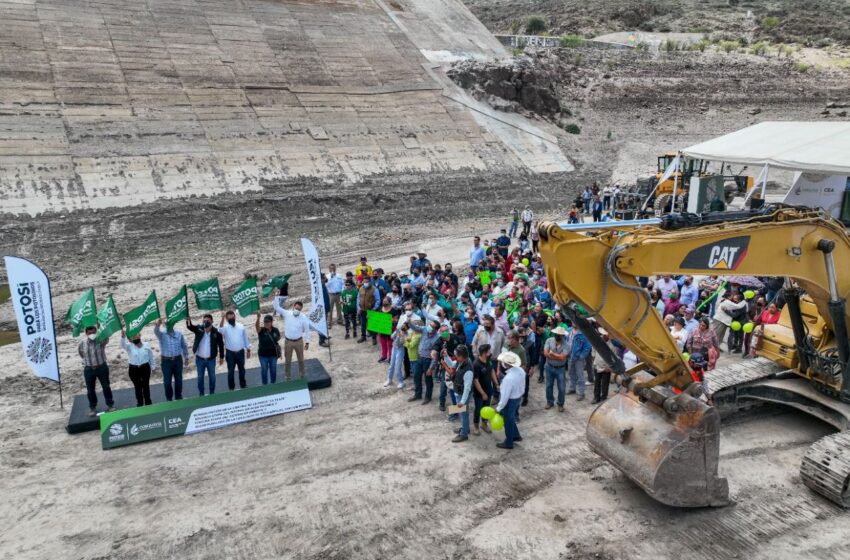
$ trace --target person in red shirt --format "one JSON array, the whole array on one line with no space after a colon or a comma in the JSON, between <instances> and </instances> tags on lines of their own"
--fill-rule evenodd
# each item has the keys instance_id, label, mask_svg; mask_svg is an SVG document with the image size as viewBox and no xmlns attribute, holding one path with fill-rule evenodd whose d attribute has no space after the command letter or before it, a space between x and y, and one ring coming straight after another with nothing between
<instances>
[{"instance_id":1,"label":"person in red shirt","mask_svg":"<svg viewBox=\"0 0 850 560\"><path fill-rule=\"evenodd\" d=\"M778 324L781 313L775 303L771 302L761 314L755 318L754 323L756 326L753 332L753 341L750 347L750 352L749 357L755 357L757 351L761 345L761 339L764 333L764 325L771 324Z\"/></svg>"}]
</instances>

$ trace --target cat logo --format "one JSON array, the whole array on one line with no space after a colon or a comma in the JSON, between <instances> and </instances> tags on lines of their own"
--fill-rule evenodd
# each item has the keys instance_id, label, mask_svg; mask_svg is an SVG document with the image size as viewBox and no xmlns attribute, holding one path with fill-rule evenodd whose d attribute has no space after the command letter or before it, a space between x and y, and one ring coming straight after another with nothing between
<instances>
[{"instance_id":1,"label":"cat logo","mask_svg":"<svg viewBox=\"0 0 850 560\"><path fill-rule=\"evenodd\" d=\"M691 251L682 261L680 268L685 269L703 270L734 271L740 266L747 254L750 236L740 236L727 239L720 242L702 246Z\"/></svg>"}]
</instances>

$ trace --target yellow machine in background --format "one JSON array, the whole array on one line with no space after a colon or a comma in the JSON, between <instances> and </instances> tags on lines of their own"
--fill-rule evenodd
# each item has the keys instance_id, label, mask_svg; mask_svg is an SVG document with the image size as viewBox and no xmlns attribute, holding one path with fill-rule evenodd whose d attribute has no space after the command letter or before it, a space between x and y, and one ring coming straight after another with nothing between
<instances>
[{"instance_id":1,"label":"yellow machine in background","mask_svg":"<svg viewBox=\"0 0 850 560\"><path fill-rule=\"evenodd\" d=\"M593 412L586 432L591 446L659 501L673 506L694 507L728 504L728 482L718 476L720 412L700 398L702 387L693 381L691 370L637 278L663 274L786 276L786 319L766 336L765 355L790 368L791 375L775 375L780 368L762 357L730 372L712 371L721 386L714 401L733 406L737 400L777 402L803 410L844 430L850 429L850 345L846 328L850 321L845 302L850 293L850 237L842 224L817 211L781 207L762 213L669 215L658 225L619 226L615 223L594 231L576 231L549 223L540 224L540 248L552 294L619 377L622 389ZM809 449L800 472L805 484L840 504L850 507L850 436L846 431L822 439ZM576 303L585 309L596 322L637 356L642 363L627 371L588 320L571 311Z\"/></svg>"}]
</instances>

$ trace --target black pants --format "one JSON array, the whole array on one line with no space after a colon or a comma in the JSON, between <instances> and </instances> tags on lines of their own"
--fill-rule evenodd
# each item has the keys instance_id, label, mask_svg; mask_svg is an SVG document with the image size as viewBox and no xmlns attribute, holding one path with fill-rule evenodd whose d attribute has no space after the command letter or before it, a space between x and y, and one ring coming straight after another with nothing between
<instances>
[{"instance_id":1,"label":"black pants","mask_svg":"<svg viewBox=\"0 0 850 560\"><path fill-rule=\"evenodd\" d=\"M528 373L526 376L524 393L522 399L522 405L524 405L528 402L528 398L530 386L531 377Z\"/></svg>"},{"instance_id":2,"label":"black pants","mask_svg":"<svg viewBox=\"0 0 850 560\"><path fill-rule=\"evenodd\" d=\"M530 232L531 226L531 222L523 222L523 232L527 237Z\"/></svg>"},{"instance_id":3,"label":"black pants","mask_svg":"<svg viewBox=\"0 0 850 560\"><path fill-rule=\"evenodd\" d=\"M375 341L377 338L377 333L372 332L367 330L367 312L361 310L359 318L360 320L361 334L361 338L366 340L367 334Z\"/></svg>"},{"instance_id":4,"label":"black pants","mask_svg":"<svg viewBox=\"0 0 850 560\"><path fill-rule=\"evenodd\" d=\"M532 239L532 246L534 254L539 252L539 240L536 240Z\"/></svg>"},{"instance_id":5,"label":"black pants","mask_svg":"<svg viewBox=\"0 0 850 560\"><path fill-rule=\"evenodd\" d=\"M592 354L588 356L585 362L585 368L586 378L588 382L593 383L595 382L595 371L593 365L593 356Z\"/></svg>"},{"instance_id":6,"label":"black pants","mask_svg":"<svg viewBox=\"0 0 850 560\"><path fill-rule=\"evenodd\" d=\"M594 394L594 400L603 400L607 399L608 395L611 373L610 369L606 369L601 371L597 371L595 375L593 396Z\"/></svg>"},{"instance_id":7,"label":"black pants","mask_svg":"<svg viewBox=\"0 0 850 560\"><path fill-rule=\"evenodd\" d=\"M96 381L99 381L103 392L107 407L112 407L114 402L109 380L109 369L105 363L95 367L84 367L84 378L87 391L87 396L90 408L95 409L97 405L96 385Z\"/></svg>"},{"instance_id":8,"label":"black pants","mask_svg":"<svg viewBox=\"0 0 850 560\"><path fill-rule=\"evenodd\" d=\"M742 347L744 334L742 330L735 331L730 328L729 333L727 340L727 344L729 351L735 350L740 352Z\"/></svg>"},{"instance_id":9,"label":"black pants","mask_svg":"<svg viewBox=\"0 0 850 560\"><path fill-rule=\"evenodd\" d=\"M490 398L489 396L485 399L481 397L481 396L477 391L473 390L473 395L475 407L473 419L474 426L479 426L481 418L480 413L481 409L485 406L490 406Z\"/></svg>"},{"instance_id":10,"label":"black pants","mask_svg":"<svg viewBox=\"0 0 850 560\"><path fill-rule=\"evenodd\" d=\"M238 368L239 374L239 382L240 388L246 388L247 385L245 375L245 351L244 349L237 352L226 350L225 353L225 357L228 373L228 384L229 390L235 390L235 381L234 376L236 368Z\"/></svg>"},{"instance_id":11,"label":"black pants","mask_svg":"<svg viewBox=\"0 0 850 560\"><path fill-rule=\"evenodd\" d=\"M352 329L356 337L357 333L357 312L348 312L344 314L344 322L347 336Z\"/></svg>"},{"instance_id":12,"label":"black pants","mask_svg":"<svg viewBox=\"0 0 850 560\"><path fill-rule=\"evenodd\" d=\"M403 364L404 368L404 379L410 378L411 374L411 363L408 355L405 349Z\"/></svg>"},{"instance_id":13,"label":"black pants","mask_svg":"<svg viewBox=\"0 0 850 560\"><path fill-rule=\"evenodd\" d=\"M137 406L143 406L152 404L150 393L150 381L151 369L148 363L139 366L129 365L129 376L134 386Z\"/></svg>"}]
</instances>

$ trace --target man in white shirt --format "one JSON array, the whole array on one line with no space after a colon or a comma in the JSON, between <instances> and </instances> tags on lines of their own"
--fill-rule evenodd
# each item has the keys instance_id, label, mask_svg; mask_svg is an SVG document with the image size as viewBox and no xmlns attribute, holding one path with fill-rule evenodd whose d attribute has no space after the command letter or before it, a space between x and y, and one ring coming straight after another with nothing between
<instances>
[{"instance_id":1,"label":"man in white shirt","mask_svg":"<svg viewBox=\"0 0 850 560\"><path fill-rule=\"evenodd\" d=\"M132 343L128 342L123 330L120 345L128 353L129 376L134 386L136 399L138 407L152 404L149 385L151 372L157 367L151 350L148 344L142 342L139 333L132 338Z\"/></svg>"},{"instance_id":2,"label":"man in white shirt","mask_svg":"<svg viewBox=\"0 0 850 560\"><path fill-rule=\"evenodd\" d=\"M326 288L328 292L330 304L328 311L328 328L330 328L333 317L333 310L336 309L336 323L343 326L343 318L341 302L341 294L344 288L344 278L336 272L336 264L330 264L327 279Z\"/></svg>"},{"instance_id":3,"label":"man in white shirt","mask_svg":"<svg viewBox=\"0 0 850 560\"><path fill-rule=\"evenodd\" d=\"M663 300L667 300L670 293L674 291L678 291L678 284L670 275L666 275L656 280L654 287L659 290L660 290Z\"/></svg>"},{"instance_id":4,"label":"man in white shirt","mask_svg":"<svg viewBox=\"0 0 850 560\"><path fill-rule=\"evenodd\" d=\"M475 305L475 308L477 316L482 317L485 315L492 315L494 307L492 302L490 299L491 294L487 291L482 291L482 293Z\"/></svg>"},{"instance_id":5,"label":"man in white shirt","mask_svg":"<svg viewBox=\"0 0 850 560\"><path fill-rule=\"evenodd\" d=\"M505 371L505 376L500 385L500 400L496 408L497 412L502 413L504 418L505 440L496 446L503 449L512 449L514 442L521 442L522 438L517 426L516 418L525 389L526 373L521 367L521 358L513 352L503 352L498 356L497 360Z\"/></svg>"},{"instance_id":6,"label":"man in white shirt","mask_svg":"<svg viewBox=\"0 0 850 560\"><path fill-rule=\"evenodd\" d=\"M533 214L531 209L529 205L527 205L522 213L523 231L526 237L529 235L533 219Z\"/></svg>"},{"instance_id":7,"label":"man in white shirt","mask_svg":"<svg viewBox=\"0 0 850 560\"><path fill-rule=\"evenodd\" d=\"M239 382L240 388L246 388L245 365L246 354L250 359L250 344L246 330L243 324L236 321L235 311L228 310L221 320L219 330L223 338L228 376L228 386L231 391L235 389L234 373L237 367L239 371Z\"/></svg>"},{"instance_id":8,"label":"man in white shirt","mask_svg":"<svg viewBox=\"0 0 850 560\"><path fill-rule=\"evenodd\" d=\"M304 365L304 352L309 346L311 336L309 318L302 312L304 303L297 301L293 304L292 310L284 309L281 305L286 297L278 295L273 302L274 310L284 319L284 335L285 339L284 348L285 367L284 372L285 381L289 381L291 377L291 364L293 350L297 357L299 368L299 379L303 379L305 374Z\"/></svg>"}]
</instances>

